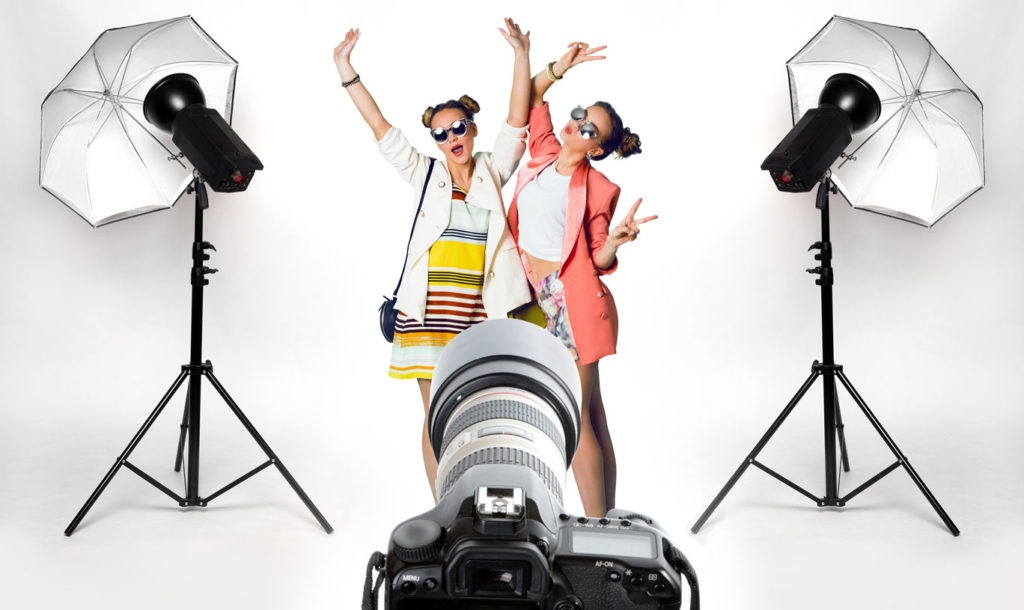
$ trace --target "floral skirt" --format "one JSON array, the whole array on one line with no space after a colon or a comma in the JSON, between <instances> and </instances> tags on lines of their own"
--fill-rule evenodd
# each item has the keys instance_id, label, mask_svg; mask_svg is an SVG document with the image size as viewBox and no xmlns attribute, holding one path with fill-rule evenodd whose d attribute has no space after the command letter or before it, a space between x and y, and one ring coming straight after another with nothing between
<instances>
[{"instance_id":1,"label":"floral skirt","mask_svg":"<svg viewBox=\"0 0 1024 610\"><path fill-rule=\"evenodd\" d=\"M547 320L546 329L563 343L577 361L579 358L565 303L565 296L563 283L559 278L559 273L557 270L540 281L535 288L537 295L537 301Z\"/></svg>"}]
</instances>

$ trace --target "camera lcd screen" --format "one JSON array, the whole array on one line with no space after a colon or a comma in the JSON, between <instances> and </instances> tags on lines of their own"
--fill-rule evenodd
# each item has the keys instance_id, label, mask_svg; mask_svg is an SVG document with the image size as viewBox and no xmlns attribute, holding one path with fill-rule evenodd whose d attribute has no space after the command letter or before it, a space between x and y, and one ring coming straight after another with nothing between
<instances>
[{"instance_id":1,"label":"camera lcd screen","mask_svg":"<svg viewBox=\"0 0 1024 610\"><path fill-rule=\"evenodd\" d=\"M654 535L648 532L628 532L605 529L600 530L572 529L572 553L577 554L588 554L602 556L614 556L653 559L657 558Z\"/></svg>"}]
</instances>

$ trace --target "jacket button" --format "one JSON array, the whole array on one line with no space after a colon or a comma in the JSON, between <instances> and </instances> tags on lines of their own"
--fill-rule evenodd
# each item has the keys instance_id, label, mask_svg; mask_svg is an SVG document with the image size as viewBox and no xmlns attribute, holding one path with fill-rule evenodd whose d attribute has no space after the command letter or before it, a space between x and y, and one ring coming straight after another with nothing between
<instances>
[{"instance_id":1,"label":"jacket button","mask_svg":"<svg viewBox=\"0 0 1024 610\"><path fill-rule=\"evenodd\" d=\"M607 313L602 313L601 318L603 320L607 320L609 316L608 315Z\"/></svg>"},{"instance_id":2,"label":"jacket button","mask_svg":"<svg viewBox=\"0 0 1024 610\"><path fill-rule=\"evenodd\" d=\"M441 188L444 188L446 185L445 181L441 180L438 185L440 189Z\"/></svg>"},{"instance_id":3,"label":"jacket button","mask_svg":"<svg viewBox=\"0 0 1024 610\"><path fill-rule=\"evenodd\" d=\"M425 211L421 210L420 213L420 217L423 218L425 217Z\"/></svg>"},{"instance_id":4,"label":"jacket button","mask_svg":"<svg viewBox=\"0 0 1024 610\"><path fill-rule=\"evenodd\" d=\"M495 273L494 271L490 271L488 274L489 279L490 278L494 278L495 277Z\"/></svg>"},{"instance_id":5,"label":"jacket button","mask_svg":"<svg viewBox=\"0 0 1024 610\"><path fill-rule=\"evenodd\" d=\"M597 297L600 298L604 296L604 292L599 290L596 294Z\"/></svg>"},{"instance_id":6,"label":"jacket button","mask_svg":"<svg viewBox=\"0 0 1024 610\"><path fill-rule=\"evenodd\" d=\"M483 183L483 177L478 175L476 179L478 183Z\"/></svg>"}]
</instances>

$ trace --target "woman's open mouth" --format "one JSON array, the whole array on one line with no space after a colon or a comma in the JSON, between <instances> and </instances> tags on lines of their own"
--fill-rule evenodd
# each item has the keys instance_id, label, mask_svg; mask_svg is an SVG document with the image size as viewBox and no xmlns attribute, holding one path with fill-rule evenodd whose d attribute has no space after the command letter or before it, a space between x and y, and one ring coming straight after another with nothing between
<instances>
[{"instance_id":1,"label":"woman's open mouth","mask_svg":"<svg viewBox=\"0 0 1024 610\"><path fill-rule=\"evenodd\" d=\"M462 145L457 145L452 147L451 151L453 155L457 157L461 155L462 154L464 149Z\"/></svg>"}]
</instances>

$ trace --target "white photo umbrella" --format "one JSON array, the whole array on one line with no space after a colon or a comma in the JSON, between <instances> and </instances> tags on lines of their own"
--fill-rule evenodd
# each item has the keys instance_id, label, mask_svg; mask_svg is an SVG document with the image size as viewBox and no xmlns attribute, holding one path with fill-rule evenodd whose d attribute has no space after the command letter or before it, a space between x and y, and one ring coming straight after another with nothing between
<instances>
[{"instance_id":1,"label":"white photo umbrella","mask_svg":"<svg viewBox=\"0 0 1024 610\"><path fill-rule=\"evenodd\" d=\"M852 143L833 165L831 179L854 208L873 211L929 227L983 186L985 181L981 101L918 30L874 23L835 16L787 64L794 124L808 110L818 106L818 96L826 80L835 73L851 73L865 80L875 89L881 101L881 116L871 127L854 134Z\"/></svg>"},{"instance_id":2,"label":"white photo umbrella","mask_svg":"<svg viewBox=\"0 0 1024 610\"><path fill-rule=\"evenodd\" d=\"M189 15L174 19L106 30L42 103L40 162L40 186L62 201L94 227L144 213L172 207L193 179L193 168L171 141L171 135L149 124L143 115L143 101L151 86L170 73L186 72L196 78L206 96L206 106L219 112L230 124L237 64Z\"/></svg>"}]
</instances>

